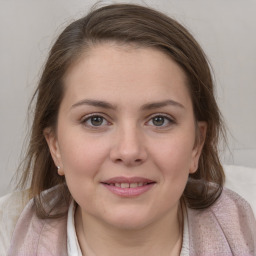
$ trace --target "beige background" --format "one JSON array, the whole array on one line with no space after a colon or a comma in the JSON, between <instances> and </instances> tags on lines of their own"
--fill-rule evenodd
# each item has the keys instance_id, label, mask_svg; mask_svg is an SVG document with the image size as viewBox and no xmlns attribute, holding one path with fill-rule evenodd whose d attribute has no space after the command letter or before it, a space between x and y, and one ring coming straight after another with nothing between
<instances>
[{"instance_id":1,"label":"beige background","mask_svg":"<svg viewBox=\"0 0 256 256\"><path fill-rule=\"evenodd\" d=\"M221 109L232 136L229 136L231 154L226 152L222 153L224 163L247 166L256 167L256 35L256 0L152 0L150 1L129 1L135 3L140 3L154 7L174 17L191 30L204 49L213 67L217 88L217 97ZM39 77L41 67L44 62L50 46L58 34L70 21L83 15L96 1L73 0L0 0L0 196L11 190L10 180L20 160L20 155L27 128L27 111L28 103ZM102 1L101 3L124 2L128 1Z\"/></svg>"}]
</instances>

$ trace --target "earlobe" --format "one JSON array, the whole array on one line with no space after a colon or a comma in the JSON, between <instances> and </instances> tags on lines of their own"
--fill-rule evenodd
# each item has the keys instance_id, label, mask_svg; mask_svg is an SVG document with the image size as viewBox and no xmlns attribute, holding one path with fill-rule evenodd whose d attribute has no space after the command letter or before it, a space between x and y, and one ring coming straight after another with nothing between
<instances>
[{"instance_id":1,"label":"earlobe","mask_svg":"<svg viewBox=\"0 0 256 256\"><path fill-rule=\"evenodd\" d=\"M44 131L44 136L51 154L53 160L58 170L59 175L64 175L63 171L62 173L63 168L61 168L62 166L61 156L58 142L56 134L53 132L51 128L46 128Z\"/></svg>"},{"instance_id":2,"label":"earlobe","mask_svg":"<svg viewBox=\"0 0 256 256\"><path fill-rule=\"evenodd\" d=\"M194 173L197 171L198 167L199 159L202 152L206 137L207 129L207 123L202 121L198 122L197 121L196 134L196 140L195 145L193 151L192 161L190 171L190 173Z\"/></svg>"}]
</instances>

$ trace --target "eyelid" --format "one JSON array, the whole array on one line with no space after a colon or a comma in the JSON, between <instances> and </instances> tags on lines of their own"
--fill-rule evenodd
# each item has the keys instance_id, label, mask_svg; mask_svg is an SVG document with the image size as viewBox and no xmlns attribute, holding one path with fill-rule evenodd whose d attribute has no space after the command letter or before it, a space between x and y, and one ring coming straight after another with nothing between
<instances>
[{"instance_id":1,"label":"eyelid","mask_svg":"<svg viewBox=\"0 0 256 256\"><path fill-rule=\"evenodd\" d=\"M108 124L97 126L95 126L87 125L87 127L94 129L98 129L103 127L107 125L109 125L112 123L108 120L111 118L107 117L106 118L106 114L99 112L95 112L93 113L92 113L85 115L80 119L80 123L84 125L85 127L86 125L86 123L89 119L96 116L98 117L102 117L107 123Z\"/></svg>"},{"instance_id":2,"label":"eyelid","mask_svg":"<svg viewBox=\"0 0 256 256\"><path fill-rule=\"evenodd\" d=\"M99 112L94 112L92 113L91 113L84 115L80 118L81 123L82 122L90 118L90 117L99 116L105 119L109 122L108 119L110 119L106 114Z\"/></svg>"},{"instance_id":3,"label":"eyelid","mask_svg":"<svg viewBox=\"0 0 256 256\"><path fill-rule=\"evenodd\" d=\"M169 125L161 126L157 127L160 128L158 129L165 128L170 125L175 124L177 123L175 118L169 114L163 113L159 112L161 113L156 113L148 115L146 118L147 118L146 125L155 117L160 116L165 118L169 121ZM105 113L99 112L93 112L95 113L90 113L85 115L80 118L79 122L83 124L85 124L91 117L98 116L103 118L107 123L108 126L112 124L112 122L108 120L112 119L107 115ZM107 125L105 125L101 125L103 126L95 126L95 127L95 128L99 128L105 126ZM93 128L94 126L92 126L89 125L87 126Z\"/></svg>"},{"instance_id":4,"label":"eyelid","mask_svg":"<svg viewBox=\"0 0 256 256\"><path fill-rule=\"evenodd\" d=\"M164 113L158 112L160 113L155 113L148 116L147 119L149 120L155 117L160 116L164 117L170 120L171 121L175 122L176 121L174 117L169 114L165 113Z\"/></svg>"},{"instance_id":5,"label":"eyelid","mask_svg":"<svg viewBox=\"0 0 256 256\"><path fill-rule=\"evenodd\" d=\"M175 124L177 123L174 117L173 118L170 114L162 113L155 113L151 115L150 114L147 118L147 120L146 124L150 122L154 117L156 117L160 116L166 118L170 123L169 125ZM162 128L166 128L168 126L154 126L160 129Z\"/></svg>"}]
</instances>

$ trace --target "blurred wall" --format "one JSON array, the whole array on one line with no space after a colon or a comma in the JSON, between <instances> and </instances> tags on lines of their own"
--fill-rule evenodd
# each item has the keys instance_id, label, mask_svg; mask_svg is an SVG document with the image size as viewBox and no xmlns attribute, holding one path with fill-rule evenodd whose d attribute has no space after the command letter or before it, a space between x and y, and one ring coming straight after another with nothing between
<instances>
[{"instance_id":1,"label":"blurred wall","mask_svg":"<svg viewBox=\"0 0 256 256\"><path fill-rule=\"evenodd\" d=\"M101 1L102 3L123 2L138 3L154 7L174 17L189 29L203 47L213 67L217 89L217 99L230 132L229 139L230 152L226 150L221 153L223 163L256 167L256 40L256 1L250 0L214 0L146 0L144 1ZM50 47L61 30L74 19L79 17L88 11L88 10L96 1L80 0L0 0L0 196L10 191L12 187L10 181L20 161L20 154L28 126L27 113L28 104L39 77L41 69Z\"/></svg>"}]
</instances>

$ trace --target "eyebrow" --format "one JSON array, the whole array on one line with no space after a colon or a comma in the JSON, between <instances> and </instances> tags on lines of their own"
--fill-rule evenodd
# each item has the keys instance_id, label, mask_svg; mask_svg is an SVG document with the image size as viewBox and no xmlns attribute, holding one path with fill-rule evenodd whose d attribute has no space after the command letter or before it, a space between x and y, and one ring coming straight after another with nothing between
<instances>
[{"instance_id":1,"label":"eyebrow","mask_svg":"<svg viewBox=\"0 0 256 256\"><path fill-rule=\"evenodd\" d=\"M99 100L83 99L85 100L82 100L72 105L71 109L76 107L84 105L88 105L98 107L109 109L116 109L116 106L113 105L107 102Z\"/></svg>"},{"instance_id":2,"label":"eyebrow","mask_svg":"<svg viewBox=\"0 0 256 256\"><path fill-rule=\"evenodd\" d=\"M99 100L85 99L76 103L71 106L71 109L76 107L84 105L88 105L96 107L100 107L102 108L114 110L118 108L116 106L104 101ZM142 105L141 109L144 110L150 110L159 108L171 105L172 106L183 108L185 108L182 104L173 100L167 99L169 100L166 100L158 102L149 103Z\"/></svg>"},{"instance_id":3,"label":"eyebrow","mask_svg":"<svg viewBox=\"0 0 256 256\"><path fill-rule=\"evenodd\" d=\"M155 109L171 105L172 106L183 108L185 108L182 104L173 100L165 100L163 101L157 102L145 104L140 108L143 110L148 110Z\"/></svg>"}]
</instances>

